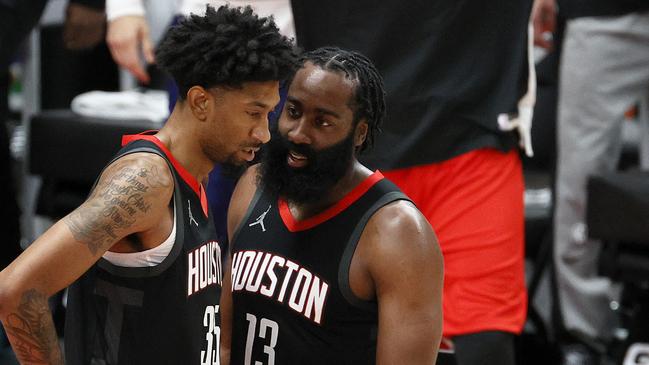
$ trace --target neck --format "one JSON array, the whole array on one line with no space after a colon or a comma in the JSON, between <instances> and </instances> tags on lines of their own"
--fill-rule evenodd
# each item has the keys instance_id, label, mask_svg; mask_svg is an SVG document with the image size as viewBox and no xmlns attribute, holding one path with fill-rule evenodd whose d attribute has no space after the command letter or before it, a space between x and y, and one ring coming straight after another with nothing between
<instances>
[{"instance_id":1,"label":"neck","mask_svg":"<svg viewBox=\"0 0 649 365\"><path fill-rule=\"evenodd\" d=\"M373 173L354 158L354 160L347 172L321 199L315 202L301 204L299 203L289 202L289 207L294 218L298 220L303 220L320 213L340 201L365 179Z\"/></svg>"},{"instance_id":2,"label":"neck","mask_svg":"<svg viewBox=\"0 0 649 365\"><path fill-rule=\"evenodd\" d=\"M199 121L195 120L192 114L178 102L164 126L156 135L156 136L171 152L178 162L200 183L204 182L215 164L204 154L198 140L198 135L196 128Z\"/></svg>"}]
</instances>

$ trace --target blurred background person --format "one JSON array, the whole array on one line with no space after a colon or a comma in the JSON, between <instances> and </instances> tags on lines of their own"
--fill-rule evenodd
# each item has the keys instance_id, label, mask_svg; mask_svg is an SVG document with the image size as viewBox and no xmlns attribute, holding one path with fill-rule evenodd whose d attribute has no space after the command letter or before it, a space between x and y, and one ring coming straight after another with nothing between
<instances>
[{"instance_id":1,"label":"blurred background person","mask_svg":"<svg viewBox=\"0 0 649 365\"><path fill-rule=\"evenodd\" d=\"M625 112L636 103L640 102L639 120L643 121L645 140L647 135L647 106L649 87L649 2L642 0L559 0L536 0L534 6L535 44L547 49L561 48L557 126L557 147L556 206L554 224L554 259L562 324L567 332L562 356L564 364L597 364L619 320L610 308L611 301L619 299L619 289L608 278L598 276L598 261L602 243L588 238L585 219L587 177L616 170L622 147L622 126ZM552 43L558 10L567 20L562 44ZM649 149L645 142L641 146L640 163L642 167L649 167Z\"/></svg>"}]
</instances>

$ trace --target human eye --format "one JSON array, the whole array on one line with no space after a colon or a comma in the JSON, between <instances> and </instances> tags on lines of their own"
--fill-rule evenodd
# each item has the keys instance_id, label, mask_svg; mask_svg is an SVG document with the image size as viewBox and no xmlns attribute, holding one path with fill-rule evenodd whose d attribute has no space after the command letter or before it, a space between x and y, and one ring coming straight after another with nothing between
<instances>
[{"instance_id":1,"label":"human eye","mask_svg":"<svg viewBox=\"0 0 649 365\"><path fill-rule=\"evenodd\" d=\"M294 105L290 104L288 104L286 108L287 115L292 119L296 119L300 117L300 114L298 110Z\"/></svg>"},{"instance_id":2,"label":"human eye","mask_svg":"<svg viewBox=\"0 0 649 365\"><path fill-rule=\"evenodd\" d=\"M255 118L255 119L260 117L262 114L261 112L257 111L246 111L246 112L250 117Z\"/></svg>"},{"instance_id":3,"label":"human eye","mask_svg":"<svg viewBox=\"0 0 649 365\"><path fill-rule=\"evenodd\" d=\"M328 127L333 125L333 123L326 118L322 117L318 117L315 119L315 123L317 126L324 127Z\"/></svg>"}]
</instances>

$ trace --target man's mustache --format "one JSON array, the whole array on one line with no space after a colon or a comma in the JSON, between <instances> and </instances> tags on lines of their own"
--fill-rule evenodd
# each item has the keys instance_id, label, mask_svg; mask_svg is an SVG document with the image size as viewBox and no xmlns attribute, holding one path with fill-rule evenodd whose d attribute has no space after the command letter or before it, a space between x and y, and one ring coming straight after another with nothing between
<instances>
[{"instance_id":1,"label":"man's mustache","mask_svg":"<svg viewBox=\"0 0 649 365\"><path fill-rule=\"evenodd\" d=\"M281 137L279 137L283 139L283 145L287 151L293 151L297 153L306 157L306 158L311 160L315 158L316 154L315 150L311 147L305 144L297 144L287 140L285 140Z\"/></svg>"}]
</instances>

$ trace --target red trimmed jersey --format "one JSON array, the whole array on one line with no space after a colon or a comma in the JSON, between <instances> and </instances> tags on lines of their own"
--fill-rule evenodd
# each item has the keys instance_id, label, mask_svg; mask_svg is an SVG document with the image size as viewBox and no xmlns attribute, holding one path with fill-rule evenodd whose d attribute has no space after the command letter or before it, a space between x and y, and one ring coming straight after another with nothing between
<instances>
[{"instance_id":1,"label":"red trimmed jersey","mask_svg":"<svg viewBox=\"0 0 649 365\"><path fill-rule=\"evenodd\" d=\"M219 364L220 319L219 306L222 277L221 247L208 211L202 187L178 162L158 139L152 136L139 135L126 138L124 142L131 142L119 151L116 159L127 154L141 152L158 154L168 162L175 181L173 197L170 203L176 209L176 238L170 253L161 263L151 267L121 267L102 259L72 285L69 290L65 337L66 364L94 364Z\"/></svg>"},{"instance_id":2,"label":"red trimmed jersey","mask_svg":"<svg viewBox=\"0 0 649 365\"><path fill-rule=\"evenodd\" d=\"M295 221L286 202L275 196L258 189L247 213L232 241L233 334L231 356L232 364L375 364L376 340L378 319L376 302L370 302L359 299L352 292L349 285L349 267L359 239L368 220L378 209L396 200L408 199L395 185L383 178L380 172L376 172L355 188L341 201L318 215L302 221Z\"/></svg>"}]
</instances>

